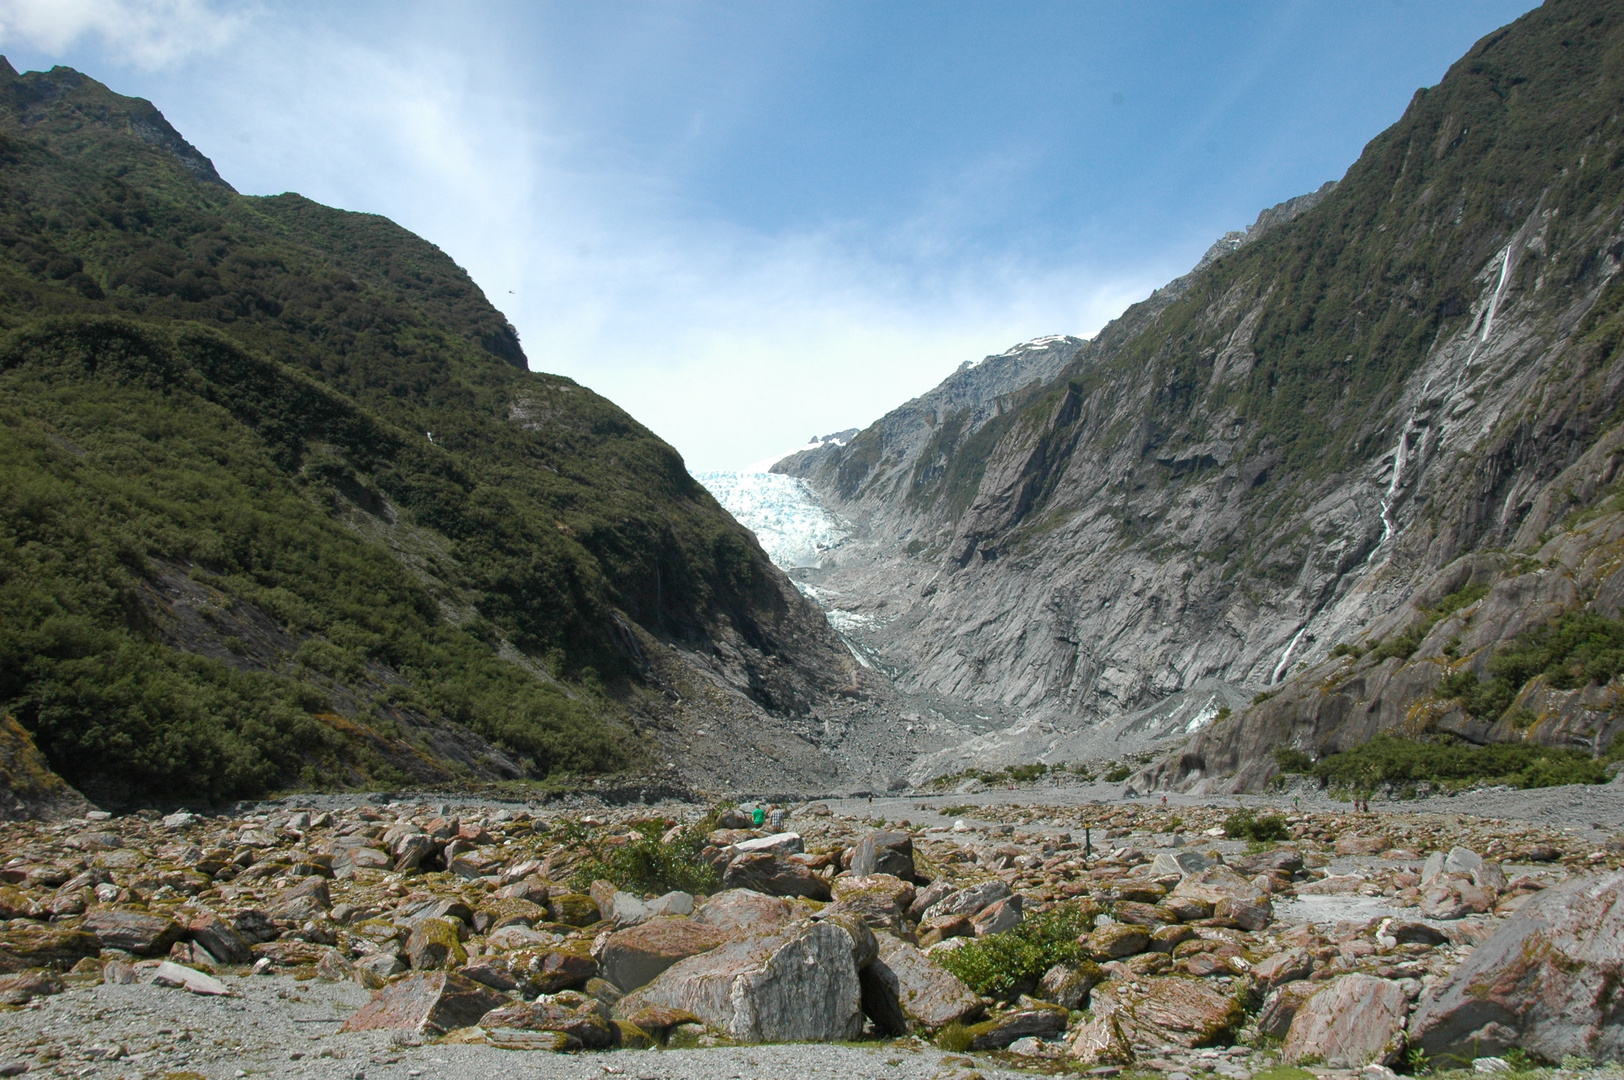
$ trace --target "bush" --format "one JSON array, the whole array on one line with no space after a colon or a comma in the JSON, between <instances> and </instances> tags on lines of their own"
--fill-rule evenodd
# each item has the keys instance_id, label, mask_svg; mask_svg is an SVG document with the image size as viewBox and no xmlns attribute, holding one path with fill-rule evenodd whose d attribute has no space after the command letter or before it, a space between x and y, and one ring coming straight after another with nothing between
<instances>
[{"instance_id":1,"label":"bush","mask_svg":"<svg viewBox=\"0 0 1624 1080\"><path fill-rule=\"evenodd\" d=\"M1033 986L1049 968L1058 963L1080 963L1086 960L1077 939L1093 930L1091 910L1076 902L1067 902L1025 920L1007 932L976 939L967 945L938 955L942 966L957 976L976 993L997 998L1008 998Z\"/></svg>"},{"instance_id":2,"label":"bush","mask_svg":"<svg viewBox=\"0 0 1624 1080\"><path fill-rule=\"evenodd\" d=\"M1240 808L1230 814L1223 825L1228 838L1242 838L1260 842L1285 840L1289 834L1285 818L1277 813L1258 817L1250 808Z\"/></svg>"},{"instance_id":3,"label":"bush","mask_svg":"<svg viewBox=\"0 0 1624 1080\"><path fill-rule=\"evenodd\" d=\"M1600 759L1574 750L1548 747L1530 743L1501 743L1479 746L1445 739L1413 740L1381 733L1359 747L1329 755L1314 764L1309 772L1328 787L1366 792L1385 785L1407 789L1423 782L1444 789L1456 789L1476 784L1504 784L1523 789L1575 783L1607 783L1607 765L1617 750Z\"/></svg>"},{"instance_id":4,"label":"bush","mask_svg":"<svg viewBox=\"0 0 1624 1080\"><path fill-rule=\"evenodd\" d=\"M1488 663L1490 679L1482 683L1471 670L1460 670L1445 678L1438 688L1438 696L1457 699L1464 710L1476 717L1493 721L1503 715L1529 681L1543 675L1558 689L1576 689L1591 684L1605 684L1624 671L1624 622L1586 611L1574 611L1562 615L1500 647Z\"/></svg>"},{"instance_id":5,"label":"bush","mask_svg":"<svg viewBox=\"0 0 1624 1080\"><path fill-rule=\"evenodd\" d=\"M1314 760L1311 756L1301 751L1287 747L1280 747L1275 749L1273 756L1281 773L1294 774L1300 774L1309 773L1313 768Z\"/></svg>"},{"instance_id":6,"label":"bush","mask_svg":"<svg viewBox=\"0 0 1624 1080\"><path fill-rule=\"evenodd\" d=\"M717 871L699 858L700 851L705 847L707 834L714 828L720 812L718 807L695 825L682 828L670 842L661 840L668 828L663 821L648 821L634 826L635 838L618 846L606 846L590 829L572 821L563 826L558 837L560 843L585 855L570 877L571 886L584 893L596 879L607 880L617 888L644 895L679 890L691 893L713 893L721 886Z\"/></svg>"},{"instance_id":7,"label":"bush","mask_svg":"<svg viewBox=\"0 0 1624 1080\"><path fill-rule=\"evenodd\" d=\"M1131 774L1131 769L1125 765L1117 765L1112 768L1103 775L1103 779L1107 782L1116 783L1126 780Z\"/></svg>"}]
</instances>

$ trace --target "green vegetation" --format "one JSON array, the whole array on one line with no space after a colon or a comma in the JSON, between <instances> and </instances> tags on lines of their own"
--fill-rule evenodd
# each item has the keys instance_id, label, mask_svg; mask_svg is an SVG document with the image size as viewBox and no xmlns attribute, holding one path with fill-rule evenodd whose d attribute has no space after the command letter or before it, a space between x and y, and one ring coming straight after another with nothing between
<instances>
[{"instance_id":1,"label":"green vegetation","mask_svg":"<svg viewBox=\"0 0 1624 1080\"><path fill-rule=\"evenodd\" d=\"M1614 749L1600 759L1571 749L1549 748L1530 743L1500 743L1478 746L1441 737L1421 741L1381 733L1362 746L1329 755L1305 768L1296 767L1282 771L1304 771L1332 789L1365 793L1387 786L1402 792L1423 784L1449 791L1482 784L1504 784L1522 789L1577 783L1607 783L1607 766L1624 755L1624 740L1615 740Z\"/></svg>"},{"instance_id":2,"label":"green vegetation","mask_svg":"<svg viewBox=\"0 0 1624 1080\"><path fill-rule=\"evenodd\" d=\"M1058 963L1080 964L1088 962L1077 939L1093 930L1093 908L1075 901L1066 901L1040 914L1033 915L1009 931L979 938L962 947L939 954L942 965L966 983L975 993L998 998L1009 998L1020 992L1029 991L1049 968Z\"/></svg>"},{"instance_id":3,"label":"green vegetation","mask_svg":"<svg viewBox=\"0 0 1624 1080\"><path fill-rule=\"evenodd\" d=\"M1438 687L1439 696L1456 699L1469 714L1490 721L1504 715L1529 681L1544 676L1555 688L1569 690L1593 684L1605 684L1624 671L1624 622L1583 610L1568 612L1500 647L1488 663L1490 679L1483 683L1469 668L1448 675Z\"/></svg>"},{"instance_id":4,"label":"green vegetation","mask_svg":"<svg viewBox=\"0 0 1624 1080\"><path fill-rule=\"evenodd\" d=\"M572 820L566 822L556 837L561 844L585 855L570 876L569 882L578 892L586 892L593 881L603 879L618 888L640 894L661 894L675 890L701 894L715 893L721 886L717 871L698 857L705 845L707 834L714 829L721 810L719 806L697 824L681 828L670 841L661 840L670 827L663 821L646 821L635 826L636 838L613 845L604 842L606 838Z\"/></svg>"},{"instance_id":5,"label":"green vegetation","mask_svg":"<svg viewBox=\"0 0 1624 1080\"><path fill-rule=\"evenodd\" d=\"M1010 783L1025 783L1042 777L1050 772L1051 766L1040 762L1006 766L998 770L968 769L932 780L932 787L939 789L957 785L972 778L988 785L1006 785Z\"/></svg>"},{"instance_id":6,"label":"green vegetation","mask_svg":"<svg viewBox=\"0 0 1624 1080\"><path fill-rule=\"evenodd\" d=\"M1102 779L1107 782L1116 783L1126 780L1131 774L1132 770L1127 764L1119 764L1114 766L1103 774Z\"/></svg>"},{"instance_id":7,"label":"green vegetation","mask_svg":"<svg viewBox=\"0 0 1624 1080\"><path fill-rule=\"evenodd\" d=\"M1227 816L1223 827L1227 837L1261 842L1280 841L1288 838L1289 832L1284 816L1277 814L1269 814L1259 817L1249 808L1238 808Z\"/></svg>"},{"instance_id":8,"label":"green vegetation","mask_svg":"<svg viewBox=\"0 0 1624 1080\"><path fill-rule=\"evenodd\" d=\"M1487 594L1489 586L1485 583L1467 586L1443 598L1438 605L1423 610L1421 619L1413 623L1398 635L1371 645L1370 656L1378 662L1390 658L1408 659L1436 624L1453 613L1477 601ZM1349 646L1347 652L1357 656L1358 650ZM1332 655L1343 655L1333 650Z\"/></svg>"},{"instance_id":9,"label":"green vegetation","mask_svg":"<svg viewBox=\"0 0 1624 1080\"><path fill-rule=\"evenodd\" d=\"M445 760L427 732L459 724L496 743L529 778L618 769L637 762L640 744L619 723L644 663L631 624L657 635L702 639L720 621L769 652L774 646L762 622L780 601L759 548L685 471L678 454L611 404L567 379L530 373L511 327L445 253L382 218L327 209L295 195L248 199L193 174L175 155L194 154L147 103L121 97L67 69L17 78L0 69L0 114L0 558L0 712L16 716L63 776L100 798L244 797L281 786L393 784L506 766ZM23 126L9 101L43 101ZM169 134L150 144L130 127ZM527 666L497 659L511 647Z\"/></svg>"}]
</instances>

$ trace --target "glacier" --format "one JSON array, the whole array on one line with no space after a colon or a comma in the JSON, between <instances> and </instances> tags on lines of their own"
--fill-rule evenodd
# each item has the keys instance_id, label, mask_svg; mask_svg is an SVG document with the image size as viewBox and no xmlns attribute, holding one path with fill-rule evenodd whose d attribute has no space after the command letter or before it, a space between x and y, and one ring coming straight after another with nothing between
<instances>
[{"instance_id":1,"label":"glacier","mask_svg":"<svg viewBox=\"0 0 1624 1080\"><path fill-rule=\"evenodd\" d=\"M696 478L736 520L754 532L769 558L781 568L820 566L823 554L845 542L851 531L846 523L825 509L805 482L799 478L759 471L737 471L722 470L695 473Z\"/></svg>"}]
</instances>

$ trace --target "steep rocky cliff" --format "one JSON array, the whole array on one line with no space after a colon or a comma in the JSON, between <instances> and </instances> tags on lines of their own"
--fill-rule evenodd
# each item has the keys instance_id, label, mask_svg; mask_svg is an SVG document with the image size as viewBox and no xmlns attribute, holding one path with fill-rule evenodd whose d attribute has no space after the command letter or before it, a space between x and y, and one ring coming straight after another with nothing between
<instances>
[{"instance_id":1,"label":"steep rocky cliff","mask_svg":"<svg viewBox=\"0 0 1624 1080\"><path fill-rule=\"evenodd\" d=\"M864 698L862 671L819 614L686 470L677 453L616 407L568 379L530 372L516 332L446 253L383 218L322 207L298 196L242 197L145 101L123 97L70 68L19 75L0 61L0 715L13 715L56 770L93 796L120 799L240 796L278 787L534 779L633 770L713 788L836 783L836 760L796 733L814 706Z\"/></svg>"},{"instance_id":2,"label":"steep rocky cliff","mask_svg":"<svg viewBox=\"0 0 1624 1080\"><path fill-rule=\"evenodd\" d=\"M1172 786L1259 784L1275 770L1272 749L1286 744L1323 754L1387 728L1599 745L1611 738L1613 683L1605 665L1562 677L1532 671L1505 696L1471 689L1506 665L1494 660L1563 611L1612 618L1613 476L1624 395L1624 284L1618 277L1624 250L1624 12L1610 3L1556 0L1479 42L1434 88L1418 91L1401 120L1372 141L1339 184L1263 217L1249 235L1226 237L1194 272L1126 312L1050 377L966 410L962 435L949 416L925 416L925 450L886 457L907 407L817 460L792 463L838 511L868 526L867 544L824 572L819 586L872 598L870 646L905 686L955 695L1056 731L1050 753L1061 754L1064 734L1111 727L1136 710L1216 679L1234 701L1274 692L1256 705L1205 710L1191 745L1144 776Z\"/></svg>"}]
</instances>

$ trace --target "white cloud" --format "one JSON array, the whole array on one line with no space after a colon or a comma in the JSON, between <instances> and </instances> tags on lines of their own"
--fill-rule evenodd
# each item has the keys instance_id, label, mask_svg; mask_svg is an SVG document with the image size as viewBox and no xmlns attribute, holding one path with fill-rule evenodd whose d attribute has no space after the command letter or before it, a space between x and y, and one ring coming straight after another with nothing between
<instances>
[{"instance_id":1,"label":"white cloud","mask_svg":"<svg viewBox=\"0 0 1624 1080\"><path fill-rule=\"evenodd\" d=\"M568 102L538 94L501 56L500 27L444 33L409 16L370 29L365 41L329 16L257 21L251 42L199 2L87 4L0 0L0 40L21 32L58 51L83 34L148 40L146 56L174 55L189 19L220 43L227 62L183 66L151 89L156 104L240 191L266 195L292 189L334 206L385 214L448 250L518 327L534 368L568 375L609 397L676 446L694 469L737 467L817 434L867 423L974 359L1046 333L1091 333L1131 301L1184 268L1147 267L1123 277L1073 263L1035 264L1005 253L961 250L986 194L1029 163L993 158L922 193L912 215L892 221L837 221L776 233L751 229L696 211L665 176L604 152L595 132L577 126Z\"/></svg>"},{"instance_id":2,"label":"white cloud","mask_svg":"<svg viewBox=\"0 0 1624 1080\"><path fill-rule=\"evenodd\" d=\"M215 52L232 42L246 21L246 16L219 13L204 0L0 0L0 46L27 45L48 53L61 54L86 38L97 37L108 54L147 70L166 67L195 54Z\"/></svg>"}]
</instances>

